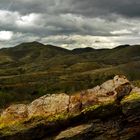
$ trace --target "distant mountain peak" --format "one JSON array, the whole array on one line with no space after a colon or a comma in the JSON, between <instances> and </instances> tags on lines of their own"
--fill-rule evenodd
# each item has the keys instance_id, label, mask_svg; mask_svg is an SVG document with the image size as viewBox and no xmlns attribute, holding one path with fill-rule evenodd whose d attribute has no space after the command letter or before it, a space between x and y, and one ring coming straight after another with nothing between
<instances>
[{"instance_id":1,"label":"distant mountain peak","mask_svg":"<svg viewBox=\"0 0 140 140\"><path fill-rule=\"evenodd\" d=\"M76 48L71 51L74 53L84 53L94 51L96 49L89 47L85 47L87 48Z\"/></svg>"},{"instance_id":2,"label":"distant mountain peak","mask_svg":"<svg viewBox=\"0 0 140 140\"><path fill-rule=\"evenodd\" d=\"M116 47L115 46L115 50L117 48L124 48L132 46L128 44L124 44L126 45L120 45Z\"/></svg>"},{"instance_id":3,"label":"distant mountain peak","mask_svg":"<svg viewBox=\"0 0 140 140\"><path fill-rule=\"evenodd\" d=\"M26 42L22 43L19 45L17 46L26 45L45 45L41 43L36 41L32 41L34 42Z\"/></svg>"}]
</instances>

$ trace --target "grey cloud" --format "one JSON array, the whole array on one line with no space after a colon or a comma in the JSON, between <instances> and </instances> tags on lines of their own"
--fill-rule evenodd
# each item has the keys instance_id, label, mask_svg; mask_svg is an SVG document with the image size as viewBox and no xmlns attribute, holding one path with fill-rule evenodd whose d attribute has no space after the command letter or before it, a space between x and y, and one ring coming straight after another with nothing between
<instances>
[{"instance_id":1,"label":"grey cloud","mask_svg":"<svg viewBox=\"0 0 140 140\"><path fill-rule=\"evenodd\" d=\"M53 42L61 46L61 44L64 45L68 44L70 46L77 45L81 42L86 46L85 42L80 41L81 40L74 39L75 35L83 36L81 38L82 40L84 36L90 36L109 37L107 38L114 37L125 37L124 42L125 42L129 36L128 42L131 42L129 38L134 38L139 37L140 29L139 30L140 22L140 0L0 0L0 31L11 31L15 34L13 38L7 42L0 42L1 44L5 45L9 43L9 47L10 46L17 43L35 40L39 41L48 42ZM90 45L95 46L93 45L97 43L95 39L93 42L91 41ZM136 43L139 39L131 39ZM119 40L114 40L116 45L118 41L123 42ZM67 38L63 38L63 36L67 36ZM69 38L69 36L73 36L73 38ZM6 15L2 13L7 12ZM61 38L55 38L59 36ZM86 43L88 47L88 42L86 42ZM51 35L51 39L49 38ZM102 41L99 42L103 43Z\"/></svg>"},{"instance_id":2,"label":"grey cloud","mask_svg":"<svg viewBox=\"0 0 140 140\"><path fill-rule=\"evenodd\" d=\"M138 0L21 0L23 1L15 0L1 0L0 3L0 9L5 9L9 8L9 10L22 12L20 13L24 14L29 13L46 13L53 14L70 13L79 14L85 16L104 16L108 14L112 14L113 13L121 15L128 17L140 17L140 1Z\"/></svg>"},{"instance_id":3,"label":"grey cloud","mask_svg":"<svg viewBox=\"0 0 140 140\"><path fill-rule=\"evenodd\" d=\"M139 12L140 6L140 1L138 0L76 0L72 0L72 2L74 6L73 8L75 12L76 13L88 16L105 16L109 14L109 15L113 13L121 15L128 17L140 17L140 10Z\"/></svg>"}]
</instances>

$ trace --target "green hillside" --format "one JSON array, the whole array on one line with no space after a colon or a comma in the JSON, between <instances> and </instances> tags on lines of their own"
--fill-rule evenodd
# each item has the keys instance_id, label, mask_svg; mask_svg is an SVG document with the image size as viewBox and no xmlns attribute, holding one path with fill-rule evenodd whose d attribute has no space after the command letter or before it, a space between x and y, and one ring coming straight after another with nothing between
<instances>
[{"instance_id":1,"label":"green hillside","mask_svg":"<svg viewBox=\"0 0 140 140\"><path fill-rule=\"evenodd\" d=\"M139 86L140 74L140 45L135 45L131 46L129 45L119 46L113 49L102 49L98 50L90 48L81 48L70 50L65 49L55 46L50 45L46 45L36 42L32 42L28 43L23 43L17 46L10 48L0 49L0 97L2 101L0 105L4 107L5 105L20 101L27 102L45 94L50 93L48 94L63 92L69 94L98 85L117 74L123 74L127 76L133 83Z\"/></svg>"}]
</instances>

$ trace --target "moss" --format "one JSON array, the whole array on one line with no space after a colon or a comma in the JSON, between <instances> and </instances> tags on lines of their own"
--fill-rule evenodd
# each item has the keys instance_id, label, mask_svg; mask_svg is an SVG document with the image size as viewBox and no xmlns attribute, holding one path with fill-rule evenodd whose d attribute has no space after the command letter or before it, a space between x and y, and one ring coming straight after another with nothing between
<instances>
[{"instance_id":1,"label":"moss","mask_svg":"<svg viewBox=\"0 0 140 140\"><path fill-rule=\"evenodd\" d=\"M51 122L56 121L67 120L65 119L69 118L69 114L67 113L68 114L64 113L60 113L62 114L57 114L53 116L48 117L47 121Z\"/></svg>"},{"instance_id":2,"label":"moss","mask_svg":"<svg viewBox=\"0 0 140 140\"><path fill-rule=\"evenodd\" d=\"M0 120L0 129L2 129L8 126L10 126L15 125L17 121L13 121L9 122L10 121L4 121L6 120L3 121L2 117Z\"/></svg>"},{"instance_id":3,"label":"moss","mask_svg":"<svg viewBox=\"0 0 140 140\"><path fill-rule=\"evenodd\" d=\"M93 105L93 106L85 108L85 109L81 111L84 113L89 112L94 110L98 108L99 107L101 106L99 105Z\"/></svg>"},{"instance_id":4,"label":"moss","mask_svg":"<svg viewBox=\"0 0 140 140\"><path fill-rule=\"evenodd\" d=\"M140 105L139 100L140 102L140 93L138 92L131 92L133 93L129 93L131 94L127 96L122 100L121 105L122 103L122 111L124 115L125 113L125 116L132 116L132 119L137 119L137 116L139 116L139 111ZM136 114L134 116L131 114Z\"/></svg>"},{"instance_id":5,"label":"moss","mask_svg":"<svg viewBox=\"0 0 140 140\"><path fill-rule=\"evenodd\" d=\"M14 121L10 123L3 122L2 121L2 119L0 119L0 123L1 121L0 126L0 134L4 135L2 136L12 135L19 132L27 130L31 128L33 128L37 126L42 124L47 126L48 124L52 123L56 124L58 122L62 122L68 119L69 117L69 115L65 113L65 115L63 112L62 114L58 114L53 116L48 117L44 116L34 116L31 118L25 119L18 121Z\"/></svg>"},{"instance_id":6,"label":"moss","mask_svg":"<svg viewBox=\"0 0 140 140\"><path fill-rule=\"evenodd\" d=\"M0 134L3 136L7 136L17 134L15 133L19 132L29 129L27 127L20 122L15 122L17 123L12 123L9 125L5 125L4 123L2 128L0 128Z\"/></svg>"},{"instance_id":7,"label":"moss","mask_svg":"<svg viewBox=\"0 0 140 140\"><path fill-rule=\"evenodd\" d=\"M115 104L114 101L115 100L111 100L103 103L97 104L96 104L92 106L86 108L81 111L84 113L88 112L93 111L99 108L104 108L106 106Z\"/></svg>"},{"instance_id":8,"label":"moss","mask_svg":"<svg viewBox=\"0 0 140 140\"><path fill-rule=\"evenodd\" d=\"M122 104L129 101L138 100L140 99L140 93L136 92L132 92L134 93L131 93L127 96L121 101Z\"/></svg>"},{"instance_id":9,"label":"moss","mask_svg":"<svg viewBox=\"0 0 140 140\"><path fill-rule=\"evenodd\" d=\"M118 114L120 114L121 109L120 108L114 101L109 101L111 102L108 102L92 106L87 108L82 111L83 115L87 117L85 118L92 119L105 119L109 117L114 116Z\"/></svg>"}]
</instances>

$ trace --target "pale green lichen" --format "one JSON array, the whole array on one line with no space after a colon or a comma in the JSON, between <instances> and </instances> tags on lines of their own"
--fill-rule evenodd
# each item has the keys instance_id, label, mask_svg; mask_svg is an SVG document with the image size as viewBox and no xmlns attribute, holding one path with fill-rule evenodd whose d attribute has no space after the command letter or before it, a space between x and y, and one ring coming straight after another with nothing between
<instances>
[{"instance_id":1,"label":"pale green lichen","mask_svg":"<svg viewBox=\"0 0 140 140\"><path fill-rule=\"evenodd\" d=\"M94 110L98 108L99 107L101 106L99 105L95 105L88 107L82 110L83 113L89 112Z\"/></svg>"},{"instance_id":2,"label":"pale green lichen","mask_svg":"<svg viewBox=\"0 0 140 140\"><path fill-rule=\"evenodd\" d=\"M55 122L54 123L58 121L63 121L68 119L69 117L69 115L65 113L65 114L63 113L61 114L57 114L49 117L43 116L33 116L33 117L18 121L13 121L10 123L2 122L1 120L0 125L0 133L5 136L8 135L10 135L18 132L21 131L27 130L36 126L39 124L43 124L46 125L51 122Z\"/></svg>"},{"instance_id":3,"label":"pale green lichen","mask_svg":"<svg viewBox=\"0 0 140 140\"><path fill-rule=\"evenodd\" d=\"M62 114L58 114L48 117L47 120L49 122L58 121L63 120L67 120L65 119L69 118L69 115L65 113L60 113Z\"/></svg>"},{"instance_id":4,"label":"pale green lichen","mask_svg":"<svg viewBox=\"0 0 140 140\"><path fill-rule=\"evenodd\" d=\"M97 104L96 104L92 106L87 107L81 111L83 112L81 113L91 112L98 109L99 108L104 108L106 106L115 104L114 101L115 100L111 100L103 103Z\"/></svg>"},{"instance_id":5,"label":"pale green lichen","mask_svg":"<svg viewBox=\"0 0 140 140\"><path fill-rule=\"evenodd\" d=\"M131 93L127 96L123 98L121 102L122 104L126 102L137 100L140 100L140 93L138 92L133 92Z\"/></svg>"}]
</instances>

